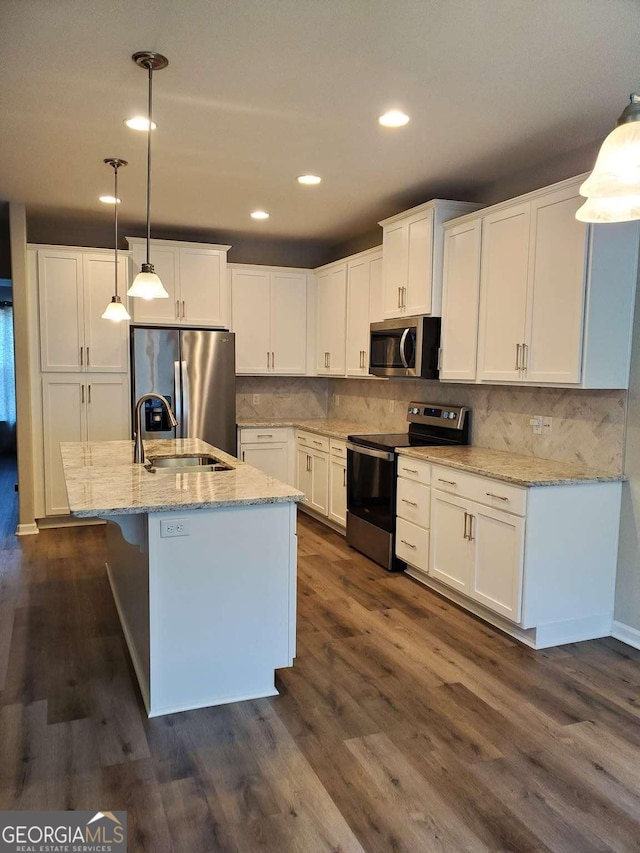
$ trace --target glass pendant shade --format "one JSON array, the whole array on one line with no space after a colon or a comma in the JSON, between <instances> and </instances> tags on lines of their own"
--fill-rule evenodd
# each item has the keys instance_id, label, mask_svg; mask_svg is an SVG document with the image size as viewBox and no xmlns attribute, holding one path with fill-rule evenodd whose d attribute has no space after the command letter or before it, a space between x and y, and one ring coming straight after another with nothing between
<instances>
[{"instance_id":1,"label":"glass pendant shade","mask_svg":"<svg viewBox=\"0 0 640 853\"><path fill-rule=\"evenodd\" d=\"M102 315L102 318L116 322L127 321L131 319L129 314L119 296L113 296L111 302L110 302Z\"/></svg>"},{"instance_id":2,"label":"glass pendant shade","mask_svg":"<svg viewBox=\"0 0 640 853\"><path fill-rule=\"evenodd\" d=\"M588 198L576 213L576 219L588 223L610 223L631 221L640 219L640 195L624 197L600 197Z\"/></svg>"},{"instance_id":3,"label":"glass pendant shade","mask_svg":"<svg viewBox=\"0 0 640 853\"><path fill-rule=\"evenodd\" d=\"M592 173L580 187L580 194L588 198L597 197L611 198L618 196L640 195L640 121L619 125L608 135L602 145Z\"/></svg>"},{"instance_id":4,"label":"glass pendant shade","mask_svg":"<svg viewBox=\"0 0 640 853\"><path fill-rule=\"evenodd\" d=\"M169 296L160 279L153 269L153 266L149 264L142 264L142 271L136 275L127 293L128 296L141 298L146 300L150 300L160 298L168 298Z\"/></svg>"}]
</instances>

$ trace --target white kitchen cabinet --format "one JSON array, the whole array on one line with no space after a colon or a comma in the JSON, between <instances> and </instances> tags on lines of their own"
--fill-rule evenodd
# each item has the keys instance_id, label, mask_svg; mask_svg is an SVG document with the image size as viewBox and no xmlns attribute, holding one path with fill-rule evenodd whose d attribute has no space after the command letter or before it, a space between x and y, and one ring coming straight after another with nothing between
<instances>
[{"instance_id":1,"label":"white kitchen cabinet","mask_svg":"<svg viewBox=\"0 0 640 853\"><path fill-rule=\"evenodd\" d=\"M296 434L296 487L305 493L305 505L321 516L327 517L329 513L329 459L330 441L328 437L298 430Z\"/></svg>"},{"instance_id":2,"label":"white kitchen cabinet","mask_svg":"<svg viewBox=\"0 0 640 853\"><path fill-rule=\"evenodd\" d=\"M429 486L431 479L431 464L413 458L399 456L397 465L396 516L395 555L420 573L427 573L429 569L430 512L431 490Z\"/></svg>"},{"instance_id":3,"label":"white kitchen cabinet","mask_svg":"<svg viewBox=\"0 0 640 853\"><path fill-rule=\"evenodd\" d=\"M369 368L370 324L381 319L380 312L382 277L382 249L375 249L347 260L347 316L346 339L346 372L348 376L368 375Z\"/></svg>"},{"instance_id":4,"label":"white kitchen cabinet","mask_svg":"<svg viewBox=\"0 0 640 853\"><path fill-rule=\"evenodd\" d=\"M60 450L60 441L99 441L126 440L130 438L130 407L128 378L121 374L96 374L44 373L42 377L42 396L43 418L45 506L47 515L68 514L68 506Z\"/></svg>"},{"instance_id":5,"label":"white kitchen cabinet","mask_svg":"<svg viewBox=\"0 0 640 853\"><path fill-rule=\"evenodd\" d=\"M316 270L317 282L317 310L316 367L318 374L344 376L346 371L346 322L347 300L347 263L341 263Z\"/></svg>"},{"instance_id":6,"label":"white kitchen cabinet","mask_svg":"<svg viewBox=\"0 0 640 853\"><path fill-rule=\"evenodd\" d=\"M58 248L31 246L29 250L37 252L38 295L40 318L40 367L43 372L127 372L128 323L115 323L102 319L102 315L114 292L114 259L112 253L71 248ZM129 263L126 257L119 257L119 293L124 294L128 286L127 268Z\"/></svg>"},{"instance_id":7,"label":"white kitchen cabinet","mask_svg":"<svg viewBox=\"0 0 640 853\"><path fill-rule=\"evenodd\" d=\"M383 309L385 318L395 318L404 316L425 314L439 316L441 311L443 237L442 223L452 218L477 209L480 205L442 200L434 200L379 222L383 229Z\"/></svg>"},{"instance_id":8,"label":"white kitchen cabinet","mask_svg":"<svg viewBox=\"0 0 640 853\"><path fill-rule=\"evenodd\" d=\"M475 503L469 521L469 538L472 552L471 569L469 581L469 593L472 598L491 610L514 622L520 622L521 610L525 519L505 512Z\"/></svg>"},{"instance_id":9,"label":"white kitchen cabinet","mask_svg":"<svg viewBox=\"0 0 640 853\"><path fill-rule=\"evenodd\" d=\"M439 375L441 380L458 380L472 382L476 377L476 370L480 277L480 261L482 221L479 216L473 220L465 216L465 222L460 225L445 224L444 245L442 324L441 331L441 363Z\"/></svg>"},{"instance_id":10,"label":"white kitchen cabinet","mask_svg":"<svg viewBox=\"0 0 640 853\"><path fill-rule=\"evenodd\" d=\"M460 498L442 493L435 489L432 494L431 511L431 540L430 573L432 577L461 592L468 594L471 563L471 545L466 534L471 503Z\"/></svg>"},{"instance_id":11,"label":"white kitchen cabinet","mask_svg":"<svg viewBox=\"0 0 640 853\"><path fill-rule=\"evenodd\" d=\"M232 328L236 335L236 369L238 374L304 375L306 371L307 343L308 272L266 267L232 266L231 272L232 314Z\"/></svg>"},{"instance_id":12,"label":"white kitchen cabinet","mask_svg":"<svg viewBox=\"0 0 640 853\"><path fill-rule=\"evenodd\" d=\"M346 479L346 442L331 439L329 459L329 509L328 516L331 521L342 527L346 527L346 502L347 498Z\"/></svg>"},{"instance_id":13,"label":"white kitchen cabinet","mask_svg":"<svg viewBox=\"0 0 640 853\"><path fill-rule=\"evenodd\" d=\"M152 240L150 246L150 259L170 298L147 300L137 298L131 299L133 321L137 323L221 327L228 328L230 323L230 298L227 271L227 252L230 247L221 245ZM146 261L146 240L128 237L127 239L132 251L132 277L139 272L141 264Z\"/></svg>"},{"instance_id":14,"label":"white kitchen cabinet","mask_svg":"<svg viewBox=\"0 0 640 853\"><path fill-rule=\"evenodd\" d=\"M293 480L291 456L292 444L292 432L289 428L249 427L243 427L239 430L238 441L238 456L245 462L283 482L289 483Z\"/></svg>"}]
</instances>

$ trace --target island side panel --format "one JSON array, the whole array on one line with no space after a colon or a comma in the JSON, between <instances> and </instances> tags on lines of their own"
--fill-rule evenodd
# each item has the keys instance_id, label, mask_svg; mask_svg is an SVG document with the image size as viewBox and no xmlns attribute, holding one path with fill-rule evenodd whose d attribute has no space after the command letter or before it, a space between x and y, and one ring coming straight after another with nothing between
<instances>
[{"instance_id":1,"label":"island side panel","mask_svg":"<svg viewBox=\"0 0 640 853\"><path fill-rule=\"evenodd\" d=\"M149 584L148 522L146 514L124 514L108 518L106 528L107 560L107 571L114 599L146 708L150 710Z\"/></svg>"},{"instance_id":2,"label":"island side panel","mask_svg":"<svg viewBox=\"0 0 640 853\"><path fill-rule=\"evenodd\" d=\"M277 694L274 684L274 670L291 664L290 624L292 587L295 593L295 563L292 567L295 537L290 503L274 503L149 515L149 553L150 671L151 675L150 716ZM166 525L181 524L183 536L167 536Z\"/></svg>"}]
</instances>

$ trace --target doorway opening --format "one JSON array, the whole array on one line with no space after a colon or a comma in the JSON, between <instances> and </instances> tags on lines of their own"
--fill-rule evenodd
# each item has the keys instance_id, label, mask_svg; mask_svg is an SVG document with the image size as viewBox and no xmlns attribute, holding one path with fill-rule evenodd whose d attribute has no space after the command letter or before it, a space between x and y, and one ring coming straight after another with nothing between
<instances>
[{"instance_id":1,"label":"doorway opening","mask_svg":"<svg viewBox=\"0 0 640 853\"><path fill-rule=\"evenodd\" d=\"M13 296L12 292L8 204L0 206L0 548L7 547L7 539L15 534L18 518L16 424L15 376L13 310Z\"/></svg>"}]
</instances>

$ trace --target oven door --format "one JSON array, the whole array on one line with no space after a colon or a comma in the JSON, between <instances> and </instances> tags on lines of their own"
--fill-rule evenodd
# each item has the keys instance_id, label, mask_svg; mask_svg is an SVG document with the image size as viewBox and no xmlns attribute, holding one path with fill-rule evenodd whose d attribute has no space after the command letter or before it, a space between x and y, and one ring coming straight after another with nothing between
<instances>
[{"instance_id":1,"label":"oven door","mask_svg":"<svg viewBox=\"0 0 640 853\"><path fill-rule=\"evenodd\" d=\"M362 446L349 442L347 446L347 508L348 512L389 533L393 534L395 523L395 454Z\"/></svg>"},{"instance_id":2,"label":"oven door","mask_svg":"<svg viewBox=\"0 0 640 853\"><path fill-rule=\"evenodd\" d=\"M384 376L419 376L420 366L417 362L417 356L419 351L417 337L419 328L415 325L408 325L398 321L390 323L372 324L370 336L370 374Z\"/></svg>"}]
</instances>

